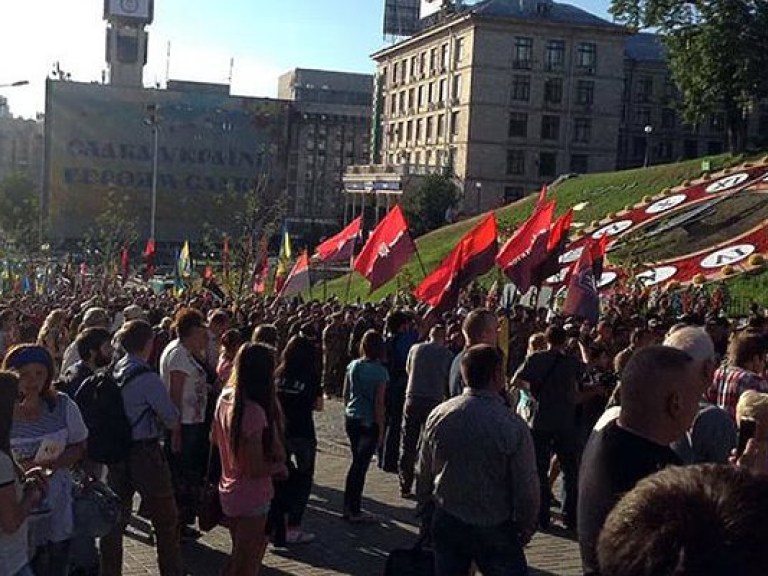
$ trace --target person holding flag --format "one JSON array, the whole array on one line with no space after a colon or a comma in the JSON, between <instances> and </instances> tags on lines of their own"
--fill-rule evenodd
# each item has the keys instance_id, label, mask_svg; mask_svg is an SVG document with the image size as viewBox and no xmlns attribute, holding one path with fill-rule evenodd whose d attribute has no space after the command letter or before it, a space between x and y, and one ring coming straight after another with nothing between
<instances>
[{"instance_id":1,"label":"person holding flag","mask_svg":"<svg viewBox=\"0 0 768 576\"><path fill-rule=\"evenodd\" d=\"M283 223L277 267L275 277L275 284L274 289L276 293L280 292L285 282L289 267L289 264L292 257L292 248L290 236L286 224Z\"/></svg>"}]
</instances>

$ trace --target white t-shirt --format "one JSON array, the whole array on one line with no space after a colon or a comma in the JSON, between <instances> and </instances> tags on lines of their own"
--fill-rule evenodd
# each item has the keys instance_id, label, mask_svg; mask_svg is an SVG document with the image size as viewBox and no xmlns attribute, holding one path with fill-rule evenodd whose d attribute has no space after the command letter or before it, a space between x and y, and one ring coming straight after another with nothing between
<instances>
[{"instance_id":1,"label":"white t-shirt","mask_svg":"<svg viewBox=\"0 0 768 576\"><path fill-rule=\"evenodd\" d=\"M166 386L170 392L171 372L181 372L185 374L180 411L182 424L197 424L205 422L209 388L206 378L206 372L189 350L182 345L180 340L176 339L169 343L161 355L160 364L160 374Z\"/></svg>"},{"instance_id":2,"label":"white t-shirt","mask_svg":"<svg viewBox=\"0 0 768 576\"><path fill-rule=\"evenodd\" d=\"M6 533L0 530L0 574L15 574L28 564L28 523L26 518L15 533ZM21 502L23 495L22 485L10 457L0 450L0 489L14 484L17 502Z\"/></svg>"},{"instance_id":3,"label":"white t-shirt","mask_svg":"<svg viewBox=\"0 0 768 576\"><path fill-rule=\"evenodd\" d=\"M30 460L42 462L55 459L69 446L84 442L88 436L88 431L78 407L67 395L58 393L52 410L45 404L40 417L37 421L14 420L11 433L11 449L18 460ZM50 542L59 542L69 539L73 532L72 489L72 475L69 469L59 469L48 479L48 489L44 508L51 512L37 515L33 512L30 518L30 540L33 547Z\"/></svg>"}]
</instances>

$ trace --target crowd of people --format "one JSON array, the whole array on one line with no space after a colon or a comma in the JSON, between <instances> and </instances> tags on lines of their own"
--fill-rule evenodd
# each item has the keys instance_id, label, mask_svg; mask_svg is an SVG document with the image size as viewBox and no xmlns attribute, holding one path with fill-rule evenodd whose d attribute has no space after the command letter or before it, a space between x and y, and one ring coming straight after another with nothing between
<instances>
[{"instance_id":1,"label":"crowd of people","mask_svg":"<svg viewBox=\"0 0 768 576\"><path fill-rule=\"evenodd\" d=\"M382 520L363 507L366 476L373 461L399 485L404 507L415 501L424 545L433 551L436 575L466 575L477 569L485 576L527 574L525 546L537 531L562 530L578 539L585 574L638 575L682 574L768 573L758 515L768 512L768 411L768 318L757 307L740 323L702 305L682 316L663 303L640 311L627 302L615 301L596 324L518 305L502 309L492 296L473 291L454 309L439 315L389 299L373 305L254 297L236 305L208 293L181 298L127 289L111 297L67 295L13 297L0 304L0 573L12 576L121 575L124 531L133 513L150 520L162 576L185 575L181 541L199 537L203 516L210 515L207 485L217 486L218 521L230 531L232 548L222 574L258 575L267 546L307 546L319 537L302 527L318 458L314 415L328 401L341 401L350 451L341 516L353 526ZM101 480L120 504L117 519L98 535L77 518L79 490Z\"/></svg>"}]
</instances>

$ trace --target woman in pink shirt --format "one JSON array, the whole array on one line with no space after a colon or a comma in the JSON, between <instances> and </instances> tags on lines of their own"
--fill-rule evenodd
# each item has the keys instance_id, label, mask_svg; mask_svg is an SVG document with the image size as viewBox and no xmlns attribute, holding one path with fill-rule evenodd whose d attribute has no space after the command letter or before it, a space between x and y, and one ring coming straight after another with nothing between
<instances>
[{"instance_id":1,"label":"woman in pink shirt","mask_svg":"<svg viewBox=\"0 0 768 576\"><path fill-rule=\"evenodd\" d=\"M278 409L273 375L275 366L274 350L266 345L246 343L235 356L233 372L218 401L213 425L212 440L218 446L221 458L222 472L219 488L222 509L227 518L232 541L232 553L224 573L230 576L258 576L266 547L265 527L271 499L274 494L271 475L278 473L285 460L285 451L280 438Z\"/></svg>"}]
</instances>

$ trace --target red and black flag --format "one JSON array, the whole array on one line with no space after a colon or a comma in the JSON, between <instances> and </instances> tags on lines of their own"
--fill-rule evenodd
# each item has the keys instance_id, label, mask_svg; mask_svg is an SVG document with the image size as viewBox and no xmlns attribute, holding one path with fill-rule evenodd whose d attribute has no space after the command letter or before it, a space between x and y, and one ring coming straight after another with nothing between
<instances>
[{"instance_id":1,"label":"red and black flag","mask_svg":"<svg viewBox=\"0 0 768 576\"><path fill-rule=\"evenodd\" d=\"M286 280L283 284L278 295L280 297L285 297L297 294L303 291L309 290L310 286L310 277L309 256L305 249L295 263Z\"/></svg>"},{"instance_id":2,"label":"red and black flag","mask_svg":"<svg viewBox=\"0 0 768 576\"><path fill-rule=\"evenodd\" d=\"M549 202L543 208L536 210L532 216L519 227L508 241L504 244L496 258L496 262L505 274L515 285L522 294L527 293L533 283L536 269L545 261L547 254L547 245L552 217L554 210L554 202Z\"/></svg>"},{"instance_id":3,"label":"red and black flag","mask_svg":"<svg viewBox=\"0 0 768 576\"><path fill-rule=\"evenodd\" d=\"M143 255L145 260L146 268L146 279L149 280L154 276L154 269L155 271L154 260L156 250L154 238L148 238Z\"/></svg>"},{"instance_id":4,"label":"red and black flag","mask_svg":"<svg viewBox=\"0 0 768 576\"><path fill-rule=\"evenodd\" d=\"M577 316L596 324L599 317L599 295L593 269L592 250L593 242L585 246L571 274L566 298L562 312L564 316Z\"/></svg>"},{"instance_id":5,"label":"red and black flag","mask_svg":"<svg viewBox=\"0 0 768 576\"><path fill-rule=\"evenodd\" d=\"M315 250L315 257L322 262L332 262L349 260L353 255L356 242L360 235L362 220L362 216L358 216L341 231L337 234L318 245Z\"/></svg>"},{"instance_id":6,"label":"red and black flag","mask_svg":"<svg viewBox=\"0 0 768 576\"><path fill-rule=\"evenodd\" d=\"M129 257L129 251L127 246L123 246L121 253L121 261L122 277L123 283L126 283L128 279L129 273L130 262Z\"/></svg>"},{"instance_id":7,"label":"red and black flag","mask_svg":"<svg viewBox=\"0 0 768 576\"><path fill-rule=\"evenodd\" d=\"M355 260L353 268L370 282L370 292L374 291L395 276L400 269L415 251L415 245L408 231L407 222L400 206L396 204L377 226L371 234L362 250Z\"/></svg>"},{"instance_id":8,"label":"red and black flag","mask_svg":"<svg viewBox=\"0 0 768 576\"><path fill-rule=\"evenodd\" d=\"M429 274L415 290L414 295L417 299L430 305L435 310L442 311L457 305L460 291L468 285L476 278L490 271L494 264L497 247L497 225L495 215L491 213L464 236L431 274Z\"/></svg>"},{"instance_id":9,"label":"red and black flag","mask_svg":"<svg viewBox=\"0 0 768 576\"><path fill-rule=\"evenodd\" d=\"M535 275L534 284L540 286L549 277L558 273L561 268L559 261L560 256L562 255L568 242L568 236L573 218L573 209L569 209L566 213L556 220L549 233L547 244L546 260L536 269Z\"/></svg>"},{"instance_id":10,"label":"red and black flag","mask_svg":"<svg viewBox=\"0 0 768 576\"><path fill-rule=\"evenodd\" d=\"M596 242L591 242L590 246L593 270L595 279L598 284L601 278L604 266L604 262L609 242L609 238L607 234L603 234Z\"/></svg>"}]
</instances>

